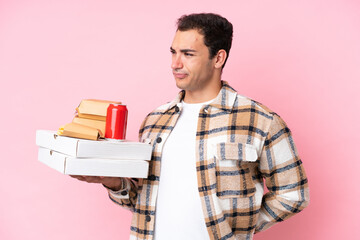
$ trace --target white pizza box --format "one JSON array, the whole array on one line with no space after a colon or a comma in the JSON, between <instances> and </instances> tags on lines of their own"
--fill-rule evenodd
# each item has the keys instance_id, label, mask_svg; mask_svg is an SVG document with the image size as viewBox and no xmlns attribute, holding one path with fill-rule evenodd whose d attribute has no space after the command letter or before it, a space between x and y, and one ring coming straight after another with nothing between
<instances>
[{"instance_id":1,"label":"white pizza box","mask_svg":"<svg viewBox=\"0 0 360 240\"><path fill-rule=\"evenodd\" d=\"M145 143L126 141L122 141L96 140L98 141L62 136L58 135L55 131L41 130L36 130L36 144L40 147L46 148L71 156L79 158L102 158L136 160L151 160L152 148L151 143Z\"/></svg>"},{"instance_id":2,"label":"white pizza box","mask_svg":"<svg viewBox=\"0 0 360 240\"><path fill-rule=\"evenodd\" d=\"M67 155L45 148L39 147L38 156L38 160L48 166L64 174L71 175L98 176L116 177L139 178L146 178L148 175L149 161L141 160L127 160L123 159L119 160L115 159L89 158L78 158Z\"/></svg>"}]
</instances>

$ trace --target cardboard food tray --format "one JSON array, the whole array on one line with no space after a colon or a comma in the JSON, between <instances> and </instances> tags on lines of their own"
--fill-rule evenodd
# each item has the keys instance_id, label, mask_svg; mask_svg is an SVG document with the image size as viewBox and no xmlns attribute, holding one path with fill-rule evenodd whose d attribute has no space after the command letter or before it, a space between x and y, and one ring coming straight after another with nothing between
<instances>
[{"instance_id":1,"label":"cardboard food tray","mask_svg":"<svg viewBox=\"0 0 360 240\"><path fill-rule=\"evenodd\" d=\"M139 178L146 178L148 175L149 162L144 160L117 160L111 159L89 158L78 158L59 153L55 151L45 148L39 147L38 156L38 160L48 166L64 174L71 175L98 176L118 177Z\"/></svg>"},{"instance_id":2,"label":"cardboard food tray","mask_svg":"<svg viewBox=\"0 0 360 240\"><path fill-rule=\"evenodd\" d=\"M72 122L75 123L90 127L92 127L98 129L100 132L100 137L104 138L103 137L105 136L106 122L104 121L95 120L91 119L76 117L75 117Z\"/></svg>"},{"instance_id":3,"label":"cardboard food tray","mask_svg":"<svg viewBox=\"0 0 360 240\"><path fill-rule=\"evenodd\" d=\"M152 148L151 144L145 143L125 141L114 141L100 140L98 141L74 138L70 137L60 136L54 131L42 130L37 130L36 135L36 144L40 147L51 149L58 152L71 156L81 158L100 158L138 160L151 160Z\"/></svg>"},{"instance_id":4,"label":"cardboard food tray","mask_svg":"<svg viewBox=\"0 0 360 240\"><path fill-rule=\"evenodd\" d=\"M104 121L106 120L107 110L108 106L113 103L120 104L122 103L120 102L116 102L103 100L89 99L83 99L77 108L77 112L80 117L98 120L102 120Z\"/></svg>"}]
</instances>

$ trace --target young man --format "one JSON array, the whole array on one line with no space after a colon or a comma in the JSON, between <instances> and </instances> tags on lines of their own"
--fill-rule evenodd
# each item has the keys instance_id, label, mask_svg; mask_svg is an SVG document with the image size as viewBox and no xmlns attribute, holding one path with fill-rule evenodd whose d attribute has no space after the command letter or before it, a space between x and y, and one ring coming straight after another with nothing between
<instances>
[{"instance_id":1,"label":"young man","mask_svg":"<svg viewBox=\"0 0 360 240\"><path fill-rule=\"evenodd\" d=\"M182 90L175 100L156 109L147 116L140 130L140 141L151 138L153 146L153 154L147 179L130 179L74 176L80 180L101 183L108 188L110 199L134 212L133 216L130 239L252 239L254 233L268 228L277 222L282 221L299 212L308 205L309 197L307 179L290 132L283 120L276 114L261 104L238 94L227 82L221 80L221 73L229 54L232 40L232 25L223 17L213 14L192 14L178 19L178 28L170 49L172 56L172 69L177 87ZM269 191L264 195L263 178Z\"/></svg>"}]
</instances>

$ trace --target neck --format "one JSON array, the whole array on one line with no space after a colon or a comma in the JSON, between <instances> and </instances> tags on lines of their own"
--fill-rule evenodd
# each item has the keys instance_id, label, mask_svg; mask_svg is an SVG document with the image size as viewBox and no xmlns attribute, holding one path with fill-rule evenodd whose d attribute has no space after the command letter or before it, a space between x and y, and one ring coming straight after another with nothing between
<instances>
[{"instance_id":1,"label":"neck","mask_svg":"<svg viewBox=\"0 0 360 240\"><path fill-rule=\"evenodd\" d=\"M209 101L215 98L218 94L222 86L221 83L221 81L220 80L209 86L205 87L202 89L194 91L189 90L185 90L185 93L184 102L189 103L201 103Z\"/></svg>"}]
</instances>

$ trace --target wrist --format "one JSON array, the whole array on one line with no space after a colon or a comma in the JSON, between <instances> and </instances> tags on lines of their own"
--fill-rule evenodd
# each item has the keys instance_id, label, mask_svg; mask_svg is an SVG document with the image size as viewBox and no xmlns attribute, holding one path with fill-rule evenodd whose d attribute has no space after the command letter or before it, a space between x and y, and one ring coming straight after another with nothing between
<instances>
[{"instance_id":1,"label":"wrist","mask_svg":"<svg viewBox=\"0 0 360 240\"><path fill-rule=\"evenodd\" d=\"M106 188L112 191L116 191L114 192L121 190L125 188L125 182L122 178L118 178L118 181L115 182L110 184L103 184L105 183L101 184Z\"/></svg>"}]
</instances>

